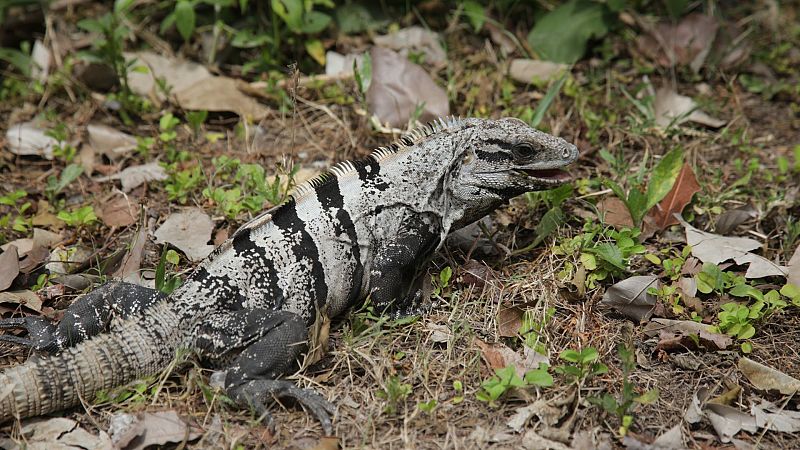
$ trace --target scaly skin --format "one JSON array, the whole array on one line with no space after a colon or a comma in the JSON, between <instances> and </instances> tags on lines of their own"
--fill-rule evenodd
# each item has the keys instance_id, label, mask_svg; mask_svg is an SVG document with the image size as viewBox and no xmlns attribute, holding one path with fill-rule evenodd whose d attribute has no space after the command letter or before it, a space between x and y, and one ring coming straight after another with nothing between
<instances>
[{"instance_id":1,"label":"scaly skin","mask_svg":"<svg viewBox=\"0 0 800 450\"><path fill-rule=\"evenodd\" d=\"M292 372L305 349L309 329L321 316L336 316L370 298L377 310L398 316L417 313L424 299L425 265L450 232L479 219L514 197L528 191L550 189L567 179L558 169L577 159L577 148L561 139L533 129L517 119L486 120L446 118L415 131L394 144L379 149L363 161L340 163L328 173L298 188L292 200L251 220L208 257L168 299L152 291L123 284L102 287L98 293L88 295L68 309L64 325L55 328L36 320L0 320L0 328L27 327L31 338L8 337L6 341L30 345L51 356L42 356L0 373L0 421L34 416L76 406L82 400L91 401L100 390L107 390L165 369L180 350L194 351L209 365L227 368L225 387L231 399L269 419L266 406L273 397L291 397L312 412L330 435L332 406L320 395L278 378Z\"/></svg>"}]
</instances>

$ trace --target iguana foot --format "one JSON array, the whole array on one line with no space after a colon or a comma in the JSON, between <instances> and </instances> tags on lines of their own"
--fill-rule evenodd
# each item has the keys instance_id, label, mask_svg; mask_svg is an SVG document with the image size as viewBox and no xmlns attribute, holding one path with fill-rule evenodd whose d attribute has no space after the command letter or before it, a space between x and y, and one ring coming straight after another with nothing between
<instances>
[{"instance_id":1,"label":"iguana foot","mask_svg":"<svg viewBox=\"0 0 800 450\"><path fill-rule=\"evenodd\" d=\"M282 399L289 398L294 400L314 415L320 423L326 435L333 435L333 430L331 416L335 414L335 407L318 393L312 390L300 388L290 381L284 380L261 380L252 380L228 390L233 399L244 406L253 408L257 414L263 417L269 426L274 429L274 422L265 405L270 397L274 399Z\"/></svg>"},{"instance_id":2,"label":"iguana foot","mask_svg":"<svg viewBox=\"0 0 800 450\"><path fill-rule=\"evenodd\" d=\"M50 353L54 353L59 350L54 340L53 333L56 328L45 319L38 317L29 316L22 318L12 318L0 320L0 329L25 329L28 333L28 337L22 337L10 334L4 334L0 335L0 342L7 342L23 346Z\"/></svg>"}]
</instances>

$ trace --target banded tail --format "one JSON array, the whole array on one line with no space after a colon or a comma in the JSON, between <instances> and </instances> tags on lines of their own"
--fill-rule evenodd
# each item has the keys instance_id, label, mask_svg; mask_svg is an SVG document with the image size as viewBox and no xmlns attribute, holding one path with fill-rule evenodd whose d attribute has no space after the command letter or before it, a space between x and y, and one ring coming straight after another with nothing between
<instances>
[{"instance_id":1,"label":"banded tail","mask_svg":"<svg viewBox=\"0 0 800 450\"><path fill-rule=\"evenodd\" d=\"M182 332L179 327L177 316L163 300L146 310L146 314L121 322L109 332L97 336L53 356L42 356L6 370L0 373L0 423L16 418L21 419L66 409L94 399L98 392L111 389L163 370L173 359L182 339Z\"/></svg>"}]
</instances>

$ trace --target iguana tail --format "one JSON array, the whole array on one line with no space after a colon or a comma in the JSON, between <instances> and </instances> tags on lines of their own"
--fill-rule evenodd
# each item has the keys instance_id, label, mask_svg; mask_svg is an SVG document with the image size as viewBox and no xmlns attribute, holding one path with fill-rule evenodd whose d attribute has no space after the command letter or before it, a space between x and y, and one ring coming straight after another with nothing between
<instances>
[{"instance_id":1,"label":"iguana tail","mask_svg":"<svg viewBox=\"0 0 800 450\"><path fill-rule=\"evenodd\" d=\"M82 401L88 402L94 399L98 392L120 386L142 377L154 374L164 369L172 361L181 342L183 334L176 315L163 300L147 309L146 313L115 324L111 332L102 334L67 349L57 355L36 357L21 365L10 368L0 374L0 423L16 418L20 419L48 413L76 406Z\"/></svg>"}]
</instances>

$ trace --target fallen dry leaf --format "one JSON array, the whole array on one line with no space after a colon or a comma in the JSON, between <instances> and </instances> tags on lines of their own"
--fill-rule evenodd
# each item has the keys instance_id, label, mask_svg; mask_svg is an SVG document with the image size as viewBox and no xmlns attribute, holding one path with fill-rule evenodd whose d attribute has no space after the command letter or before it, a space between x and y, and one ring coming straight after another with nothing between
<instances>
[{"instance_id":1,"label":"fallen dry leaf","mask_svg":"<svg viewBox=\"0 0 800 450\"><path fill-rule=\"evenodd\" d=\"M800 243L794 253L787 264L787 282L796 286L800 287Z\"/></svg>"},{"instance_id":2,"label":"fallen dry leaf","mask_svg":"<svg viewBox=\"0 0 800 450\"><path fill-rule=\"evenodd\" d=\"M390 33L386 35L379 35L372 38L376 45L397 51L402 56L406 58L409 51L422 52L425 58L423 62L427 65L433 65L445 62L446 58L446 53L440 42L439 34L429 30L420 26L411 26Z\"/></svg>"},{"instance_id":3,"label":"fallen dry leaf","mask_svg":"<svg viewBox=\"0 0 800 450\"><path fill-rule=\"evenodd\" d=\"M55 139L45 134L45 130L41 128L31 121L29 122L15 124L10 126L6 133L6 141L8 150L14 154L22 156L40 156L49 160L53 159L53 149L58 143Z\"/></svg>"},{"instance_id":4,"label":"fallen dry leaf","mask_svg":"<svg viewBox=\"0 0 800 450\"><path fill-rule=\"evenodd\" d=\"M352 76L354 63L360 67L363 65L363 53L352 53L345 55L332 51L327 51L326 55L325 74L329 76L340 76L347 75Z\"/></svg>"},{"instance_id":5,"label":"fallen dry leaf","mask_svg":"<svg viewBox=\"0 0 800 450\"><path fill-rule=\"evenodd\" d=\"M597 203L597 208L599 216L604 223L615 227L616 228L633 228L633 220L627 207L624 202L615 196L605 196Z\"/></svg>"},{"instance_id":6,"label":"fallen dry leaf","mask_svg":"<svg viewBox=\"0 0 800 450\"><path fill-rule=\"evenodd\" d=\"M692 254L702 261L716 264L732 259L739 265L750 264L745 274L745 278L761 278L769 276L787 276L787 269L749 251L761 247L760 243L752 239L739 237L727 237L698 230L676 215L677 219L685 228L687 242L692 248Z\"/></svg>"},{"instance_id":7,"label":"fallen dry leaf","mask_svg":"<svg viewBox=\"0 0 800 450\"><path fill-rule=\"evenodd\" d=\"M147 241L149 235L146 229L143 227L135 234L133 243L130 247L130 249L124 257L122 263L118 269L114 272L113 277L129 282L142 285L142 280L140 272L141 262L143 257L144 247Z\"/></svg>"},{"instance_id":8,"label":"fallen dry leaf","mask_svg":"<svg viewBox=\"0 0 800 450\"><path fill-rule=\"evenodd\" d=\"M646 292L651 287L658 288L660 284L656 276L633 276L617 283L607 289L601 301L602 306L611 308L624 316L639 322L647 318L651 315L656 303L656 297Z\"/></svg>"},{"instance_id":9,"label":"fallen dry leaf","mask_svg":"<svg viewBox=\"0 0 800 450\"><path fill-rule=\"evenodd\" d=\"M758 211L753 205L748 204L735 209L726 211L717 218L715 225L715 232L721 234L727 234L734 230L738 226L743 223L758 216Z\"/></svg>"},{"instance_id":10,"label":"fallen dry leaf","mask_svg":"<svg viewBox=\"0 0 800 450\"><path fill-rule=\"evenodd\" d=\"M784 409L773 404L763 399L760 404L751 406L751 414L755 417L756 425L760 428L787 433L797 433L800 429L800 411Z\"/></svg>"},{"instance_id":11,"label":"fallen dry leaf","mask_svg":"<svg viewBox=\"0 0 800 450\"><path fill-rule=\"evenodd\" d=\"M391 50L375 47L370 51L372 62L372 78L366 94L367 101L370 112L376 115L382 123L387 123L393 127L405 127L416 110L421 107L422 111L418 118L421 122L426 123L438 117L443 117L449 115L449 102L445 90L438 86L423 68Z\"/></svg>"},{"instance_id":12,"label":"fallen dry leaf","mask_svg":"<svg viewBox=\"0 0 800 450\"><path fill-rule=\"evenodd\" d=\"M185 110L199 110L223 112L223 111L232 112L257 122L266 117L269 110L251 97L244 94L237 86L237 80L227 77L217 76L201 80L189 87L174 93L179 105Z\"/></svg>"},{"instance_id":13,"label":"fallen dry leaf","mask_svg":"<svg viewBox=\"0 0 800 450\"><path fill-rule=\"evenodd\" d=\"M687 448L684 443L680 424L674 426L659 436L651 443L642 442L630 435L626 435L623 439L622 442L626 450L683 450Z\"/></svg>"},{"instance_id":14,"label":"fallen dry leaf","mask_svg":"<svg viewBox=\"0 0 800 450\"><path fill-rule=\"evenodd\" d=\"M498 312L496 319L498 335L502 337L515 337L519 335L521 327L523 323L523 317L526 310L528 310L531 305L524 304L520 305L506 306L501 308Z\"/></svg>"},{"instance_id":15,"label":"fallen dry leaf","mask_svg":"<svg viewBox=\"0 0 800 450\"><path fill-rule=\"evenodd\" d=\"M88 124L87 129L89 144L92 149L107 156L112 160L124 155L137 148L137 141L135 137L108 126L100 124Z\"/></svg>"},{"instance_id":16,"label":"fallen dry leaf","mask_svg":"<svg viewBox=\"0 0 800 450\"><path fill-rule=\"evenodd\" d=\"M116 174L108 176L96 178L95 181L102 182L120 179L123 192L129 192L144 183L150 181L159 181L167 179L167 174L163 167L158 162L153 162L147 164L129 167Z\"/></svg>"},{"instance_id":17,"label":"fallen dry leaf","mask_svg":"<svg viewBox=\"0 0 800 450\"><path fill-rule=\"evenodd\" d=\"M669 352L674 351L683 351L697 349L699 346L713 351L727 349L732 343L732 338L726 334L714 333L712 326L688 320L674 320L657 318L651 320L643 331L649 336L659 336L660 340L657 345L657 349Z\"/></svg>"},{"instance_id":18,"label":"fallen dry leaf","mask_svg":"<svg viewBox=\"0 0 800 450\"><path fill-rule=\"evenodd\" d=\"M541 81L546 82L558 76L568 70L569 66L566 64L541 60L523 59L518 58L512 60L509 69L509 76L515 80L524 83L530 83L536 81Z\"/></svg>"},{"instance_id":19,"label":"fallen dry leaf","mask_svg":"<svg viewBox=\"0 0 800 450\"><path fill-rule=\"evenodd\" d=\"M35 292L28 290L20 290L16 291L10 291L0 292L0 303L7 303L23 305L37 312L41 312L42 306L42 300Z\"/></svg>"},{"instance_id":20,"label":"fallen dry leaf","mask_svg":"<svg viewBox=\"0 0 800 450\"><path fill-rule=\"evenodd\" d=\"M19 443L7 438L0 439L0 447L7 449L48 450L108 450L114 447L108 435L101 431L98 435L94 435L82 428L74 420L58 417L46 419L35 419L25 424L22 428L22 434L25 438L23 442Z\"/></svg>"},{"instance_id":21,"label":"fallen dry leaf","mask_svg":"<svg viewBox=\"0 0 800 450\"><path fill-rule=\"evenodd\" d=\"M171 214L157 230L154 234L157 243L169 243L183 252L192 261L199 261L206 257L213 250L213 246L207 244L211 237L214 225L210 217L198 208L188 208L180 212Z\"/></svg>"},{"instance_id":22,"label":"fallen dry leaf","mask_svg":"<svg viewBox=\"0 0 800 450\"><path fill-rule=\"evenodd\" d=\"M691 200L694 194L700 191L701 189L694 172L688 163L684 163L671 189L662 200L650 211L649 215L653 218L653 222L656 227L661 230L678 223L673 214L676 213L680 214L682 211Z\"/></svg>"},{"instance_id":23,"label":"fallen dry leaf","mask_svg":"<svg viewBox=\"0 0 800 450\"><path fill-rule=\"evenodd\" d=\"M19 273L19 257L17 247L12 245L0 255L0 291L3 291L9 288Z\"/></svg>"},{"instance_id":24,"label":"fallen dry leaf","mask_svg":"<svg viewBox=\"0 0 800 450\"><path fill-rule=\"evenodd\" d=\"M134 201L128 196L119 195L108 201L104 202L95 209L99 218L109 227L124 227L135 223L139 216L140 209L138 202Z\"/></svg>"},{"instance_id":25,"label":"fallen dry leaf","mask_svg":"<svg viewBox=\"0 0 800 450\"><path fill-rule=\"evenodd\" d=\"M655 121L658 126L665 128L671 125L676 126L689 121L713 128L718 128L724 125L726 121L714 118L703 112L697 109L697 105L691 97L684 96L669 88L664 87L658 90L655 97L654 104Z\"/></svg>"},{"instance_id":26,"label":"fallen dry leaf","mask_svg":"<svg viewBox=\"0 0 800 450\"><path fill-rule=\"evenodd\" d=\"M791 395L800 391L800 380L799 380L773 368L754 361L746 357L740 357L738 364L738 368L753 385L758 389L768 391L773 390L785 395Z\"/></svg>"},{"instance_id":27,"label":"fallen dry leaf","mask_svg":"<svg viewBox=\"0 0 800 450\"><path fill-rule=\"evenodd\" d=\"M31 78L38 80L43 85L45 85L49 74L51 59L52 58L50 49L46 46L37 38L34 43L31 53L31 61L32 63L30 69Z\"/></svg>"},{"instance_id":28,"label":"fallen dry leaf","mask_svg":"<svg viewBox=\"0 0 800 450\"><path fill-rule=\"evenodd\" d=\"M181 108L188 110L228 111L259 121L267 115L268 109L238 89L236 79L220 76L214 76L203 66L189 61L163 56L147 51L131 53L125 53L126 61L131 62L135 60L134 67L143 66L150 69L144 73L134 70L129 72L129 85L133 91L157 101L165 101L165 96L157 86L156 80L163 80L170 88L170 94Z\"/></svg>"},{"instance_id":29,"label":"fallen dry leaf","mask_svg":"<svg viewBox=\"0 0 800 450\"><path fill-rule=\"evenodd\" d=\"M637 48L650 59L665 67L671 67L677 65L689 65L695 73L701 68L712 47L719 25L715 17L699 13L694 13L686 16L677 24L671 21L665 21L654 26L644 26L646 33L639 36L636 41Z\"/></svg>"},{"instance_id":30,"label":"fallen dry leaf","mask_svg":"<svg viewBox=\"0 0 800 450\"><path fill-rule=\"evenodd\" d=\"M524 355L521 355L504 344L499 342L491 344L487 343L475 337L474 342L481 350L484 360L491 369L501 369L510 365L514 366L518 375L523 378L527 371L538 369L540 363L545 363L549 364L549 359L527 347L524 348Z\"/></svg>"},{"instance_id":31,"label":"fallen dry leaf","mask_svg":"<svg viewBox=\"0 0 800 450\"><path fill-rule=\"evenodd\" d=\"M176 411L172 410L152 413L148 412L135 416L131 414L117 414L111 420L109 431L112 441L117 448L128 450L141 450L150 446L160 446L172 443L180 443L194 440L202 435L202 431L198 428L189 426L181 419Z\"/></svg>"}]
</instances>

